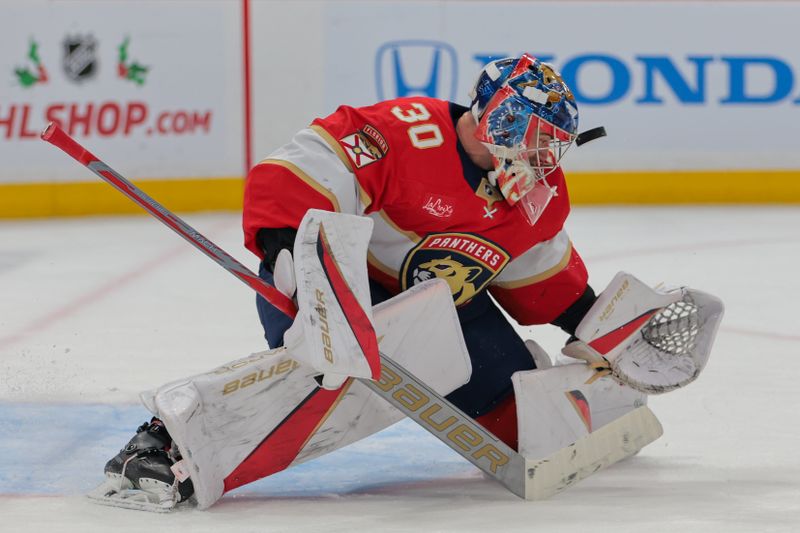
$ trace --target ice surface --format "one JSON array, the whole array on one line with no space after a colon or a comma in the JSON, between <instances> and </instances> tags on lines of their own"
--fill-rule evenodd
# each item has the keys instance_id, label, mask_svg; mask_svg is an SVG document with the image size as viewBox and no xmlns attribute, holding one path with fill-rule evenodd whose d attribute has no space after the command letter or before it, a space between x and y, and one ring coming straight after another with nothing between
<instances>
[{"instance_id":1,"label":"ice surface","mask_svg":"<svg viewBox=\"0 0 800 533\"><path fill-rule=\"evenodd\" d=\"M500 487L435 439L407 421L351 447L235 491L205 513L186 509L167 516L96 506L81 496L100 481L103 466L148 415L137 403L137 392L265 348L250 290L149 216L0 222L0 531L90 532L125 531L577 531L718 531L733 532L800 531L800 417L796 395L800 374L800 340L796 304L800 288L800 209L793 207L666 207L662 208L576 208L567 226L573 241L589 267L592 285L600 291L620 268L649 283L686 284L720 296L728 307L710 363L698 381L684 390L651 399L651 406L664 425L665 435L636 456L545 502L523 502ZM217 214L186 217L189 223L253 269L256 261L242 247L238 215ZM524 335L533 335L550 353L557 351L566 336L552 327L521 328Z\"/></svg>"}]
</instances>

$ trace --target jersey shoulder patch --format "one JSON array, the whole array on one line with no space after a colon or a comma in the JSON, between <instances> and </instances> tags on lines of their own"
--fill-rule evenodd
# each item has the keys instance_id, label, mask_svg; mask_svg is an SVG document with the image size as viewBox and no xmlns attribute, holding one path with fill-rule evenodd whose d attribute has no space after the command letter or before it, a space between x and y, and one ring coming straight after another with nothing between
<instances>
[{"instance_id":1,"label":"jersey shoulder patch","mask_svg":"<svg viewBox=\"0 0 800 533\"><path fill-rule=\"evenodd\" d=\"M364 126L356 131L339 139L341 145L352 164L357 168L361 168L382 159L389 152L389 146L385 138L378 129L370 124L364 124Z\"/></svg>"}]
</instances>

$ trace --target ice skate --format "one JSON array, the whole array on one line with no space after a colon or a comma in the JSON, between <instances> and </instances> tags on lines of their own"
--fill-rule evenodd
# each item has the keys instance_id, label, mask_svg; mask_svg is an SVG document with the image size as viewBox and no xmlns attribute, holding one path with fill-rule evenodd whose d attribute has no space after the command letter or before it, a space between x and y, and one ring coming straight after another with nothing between
<instances>
[{"instance_id":1,"label":"ice skate","mask_svg":"<svg viewBox=\"0 0 800 533\"><path fill-rule=\"evenodd\" d=\"M169 512L180 502L186 501L193 493L192 482L181 475L185 481L180 481L175 473L179 468L178 462L180 458L165 427L160 420L153 418L151 422L142 424L137 430L136 434L116 456L108 461L104 469L106 480L86 496L100 504L156 512Z\"/></svg>"}]
</instances>

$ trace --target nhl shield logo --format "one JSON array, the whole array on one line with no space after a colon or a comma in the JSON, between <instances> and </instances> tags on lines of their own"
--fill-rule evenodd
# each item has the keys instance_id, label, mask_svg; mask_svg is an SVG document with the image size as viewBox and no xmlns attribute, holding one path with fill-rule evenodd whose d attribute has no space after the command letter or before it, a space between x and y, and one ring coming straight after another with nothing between
<instances>
[{"instance_id":1,"label":"nhl shield logo","mask_svg":"<svg viewBox=\"0 0 800 533\"><path fill-rule=\"evenodd\" d=\"M98 63L96 51L97 47L97 41L90 35L84 36L68 36L63 42L63 69L68 78L73 82L80 83L92 78L96 75L98 68Z\"/></svg>"},{"instance_id":2,"label":"nhl shield logo","mask_svg":"<svg viewBox=\"0 0 800 533\"><path fill-rule=\"evenodd\" d=\"M503 269L510 259L510 255L497 245L487 240L471 234L460 233L430 234L410 251L404 260L400 276L401 289L405 290L428 279L440 278L448 282L456 307L466 303L487 286L492 279Z\"/></svg>"}]
</instances>

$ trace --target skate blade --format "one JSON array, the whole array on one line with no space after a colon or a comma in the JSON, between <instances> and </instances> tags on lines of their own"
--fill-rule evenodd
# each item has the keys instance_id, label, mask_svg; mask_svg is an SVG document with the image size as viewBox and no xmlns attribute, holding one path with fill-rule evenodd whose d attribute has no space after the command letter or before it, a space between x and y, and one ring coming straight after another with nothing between
<instances>
[{"instance_id":1,"label":"skate blade","mask_svg":"<svg viewBox=\"0 0 800 533\"><path fill-rule=\"evenodd\" d=\"M133 488L129 481L113 477L109 477L95 489L86 494L87 498L98 504L128 509L161 513L171 512L177 504L176 492L168 485L161 483L155 483L146 490Z\"/></svg>"}]
</instances>

